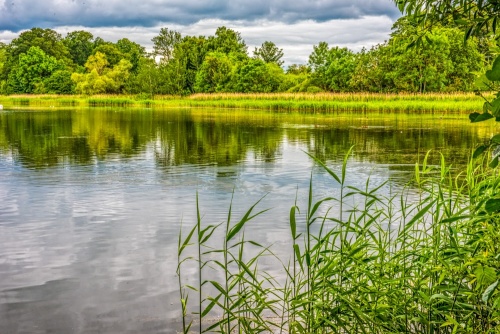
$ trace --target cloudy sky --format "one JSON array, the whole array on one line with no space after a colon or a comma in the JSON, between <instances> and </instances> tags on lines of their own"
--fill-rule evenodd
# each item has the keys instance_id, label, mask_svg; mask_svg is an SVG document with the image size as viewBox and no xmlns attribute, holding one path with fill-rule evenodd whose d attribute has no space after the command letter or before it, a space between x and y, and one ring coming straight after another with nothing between
<instances>
[{"instance_id":1,"label":"cloudy sky","mask_svg":"<svg viewBox=\"0 0 500 334\"><path fill-rule=\"evenodd\" d=\"M249 52L266 40L272 41L284 50L286 64L306 62L313 46L322 41L359 51L363 47L369 47L387 39L393 23L400 15L392 0L195 0L0 0L0 41L8 43L22 31L34 27L51 28L64 35L72 30L87 30L97 36L113 42L124 37L143 45L150 50L152 46L151 39L158 34L161 27L177 30L184 35L213 35L216 28L223 25L229 28L239 31L249 47Z\"/></svg>"}]
</instances>

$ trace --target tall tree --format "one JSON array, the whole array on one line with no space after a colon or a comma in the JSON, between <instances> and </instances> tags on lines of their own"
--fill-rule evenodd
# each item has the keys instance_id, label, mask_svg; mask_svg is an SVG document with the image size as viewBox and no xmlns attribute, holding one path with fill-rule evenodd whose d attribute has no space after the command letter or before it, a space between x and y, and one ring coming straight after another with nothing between
<instances>
[{"instance_id":1,"label":"tall tree","mask_svg":"<svg viewBox=\"0 0 500 334\"><path fill-rule=\"evenodd\" d=\"M328 43L324 42L320 42L317 46L313 46L313 52L309 55L309 59L308 64L312 71L312 76L314 84L325 90L329 87L327 73L329 62L329 47Z\"/></svg>"},{"instance_id":2,"label":"tall tree","mask_svg":"<svg viewBox=\"0 0 500 334\"><path fill-rule=\"evenodd\" d=\"M66 46L70 54L72 61L76 64L83 67L88 58L92 53L94 46L93 42L94 37L90 32L84 31L75 31L69 32L63 40L64 45Z\"/></svg>"},{"instance_id":3,"label":"tall tree","mask_svg":"<svg viewBox=\"0 0 500 334\"><path fill-rule=\"evenodd\" d=\"M233 63L229 56L223 53L217 52L213 52L206 55L205 59L196 75L195 90L197 92L218 92L227 90L227 86L230 81Z\"/></svg>"},{"instance_id":4,"label":"tall tree","mask_svg":"<svg viewBox=\"0 0 500 334\"><path fill-rule=\"evenodd\" d=\"M85 65L87 69L87 73L73 73L71 79L75 82L76 86L75 89L77 93L91 95L91 94L108 93L122 93L125 86L126 82L129 77L132 65L127 59L121 59L118 63L111 67L106 58L106 55L98 51L95 55L90 56Z\"/></svg>"},{"instance_id":5,"label":"tall tree","mask_svg":"<svg viewBox=\"0 0 500 334\"><path fill-rule=\"evenodd\" d=\"M145 48L137 43L133 42L126 38L124 38L117 41L116 45L119 50L124 54L126 59L133 65L131 71L135 73L138 68L140 60L146 56L146 52Z\"/></svg>"},{"instance_id":6,"label":"tall tree","mask_svg":"<svg viewBox=\"0 0 500 334\"><path fill-rule=\"evenodd\" d=\"M118 47L116 44L110 42L106 42L102 43L93 49L92 54L94 55L98 53L98 52L104 54L110 66L113 66L119 63L121 59L126 59L127 57Z\"/></svg>"},{"instance_id":7,"label":"tall tree","mask_svg":"<svg viewBox=\"0 0 500 334\"><path fill-rule=\"evenodd\" d=\"M282 58L284 54L282 49L279 49L274 43L269 41L265 41L260 48L256 48L253 52L254 56L262 60L266 63L275 63L280 66L284 65L283 64Z\"/></svg>"},{"instance_id":8,"label":"tall tree","mask_svg":"<svg viewBox=\"0 0 500 334\"><path fill-rule=\"evenodd\" d=\"M68 50L62 41L61 35L51 29L33 28L23 32L8 45L6 51L6 58L5 65L1 74L1 78L6 79L9 75L10 71L16 67L21 54L26 54L31 47L37 47L45 53L46 55L51 56L66 63L71 62L70 55Z\"/></svg>"},{"instance_id":9,"label":"tall tree","mask_svg":"<svg viewBox=\"0 0 500 334\"><path fill-rule=\"evenodd\" d=\"M152 41L154 43L153 48L153 54L155 57L158 56L161 58L161 62L165 63L171 60L173 56L174 49L177 44L180 43L182 38L180 33L176 31L165 28L161 28L159 35L153 38Z\"/></svg>"},{"instance_id":10,"label":"tall tree","mask_svg":"<svg viewBox=\"0 0 500 334\"><path fill-rule=\"evenodd\" d=\"M194 36L185 36L180 43L176 44L174 51L174 56L176 60L174 66L180 66L176 72L177 73L183 72L183 87L180 93L187 94L192 93L196 90L194 88L197 73L201 66L205 58L206 52L206 45L207 39L203 36L196 37Z\"/></svg>"},{"instance_id":11,"label":"tall tree","mask_svg":"<svg viewBox=\"0 0 500 334\"><path fill-rule=\"evenodd\" d=\"M42 49L37 46L32 46L27 52L20 55L18 64L16 66L9 74L8 83L12 92L17 93L25 93L44 92L40 87L36 92L37 86L42 85L44 80L52 75L55 71L64 69L64 66L54 57L46 54Z\"/></svg>"},{"instance_id":12,"label":"tall tree","mask_svg":"<svg viewBox=\"0 0 500 334\"><path fill-rule=\"evenodd\" d=\"M214 36L209 36L207 43L207 52L217 52L227 54L233 53L242 55L247 56L247 47L239 32L237 32L224 26L217 28Z\"/></svg>"},{"instance_id":13,"label":"tall tree","mask_svg":"<svg viewBox=\"0 0 500 334\"><path fill-rule=\"evenodd\" d=\"M266 63L260 59L249 59L248 61L237 66L231 79L232 79L231 90L238 92L250 93L251 92L273 92L277 91L283 79L283 70L275 63Z\"/></svg>"},{"instance_id":14,"label":"tall tree","mask_svg":"<svg viewBox=\"0 0 500 334\"><path fill-rule=\"evenodd\" d=\"M356 62L356 56L352 51L346 48L334 47L329 50L329 63L326 72L329 81L328 84L329 90L338 92L351 90L350 81L354 73Z\"/></svg>"}]
</instances>

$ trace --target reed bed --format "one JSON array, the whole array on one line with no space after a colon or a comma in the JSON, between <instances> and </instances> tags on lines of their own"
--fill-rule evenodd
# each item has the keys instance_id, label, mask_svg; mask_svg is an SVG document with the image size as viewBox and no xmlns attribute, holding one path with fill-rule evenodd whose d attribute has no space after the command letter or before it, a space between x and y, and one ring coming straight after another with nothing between
<instances>
[{"instance_id":1,"label":"reed bed","mask_svg":"<svg viewBox=\"0 0 500 334\"><path fill-rule=\"evenodd\" d=\"M179 289L183 315L183 332L264 333L498 333L500 317L499 271L500 267L500 198L498 194L500 179L497 172L486 167L484 161L470 161L466 171L458 174L447 166L443 157L437 165L429 165L429 155L415 167L415 176L410 185L399 193L384 197L379 193L382 186L372 187L368 178L365 188L359 189L346 184L349 157L347 153L339 170L334 170L315 158L311 157L340 186L340 192L330 197L315 200L313 180L309 184L307 207L303 208L293 204L288 215L291 241L288 258L278 258L269 247L247 238L245 228L266 211L256 209L263 204L255 203L236 221L229 205L227 220L221 223L205 224L197 204L197 220L191 230L179 235L178 252ZM261 261L270 259L283 268L283 277L275 277L262 269ZM184 272L198 275L198 285L186 285ZM207 279L213 271L219 273L219 279ZM354 199L356 206L347 205ZM212 314L220 315L214 321Z\"/></svg>"},{"instance_id":2,"label":"reed bed","mask_svg":"<svg viewBox=\"0 0 500 334\"><path fill-rule=\"evenodd\" d=\"M218 93L214 94L195 94L187 96L157 96L149 98L143 96L121 95L101 95L91 96L61 95L17 95L0 97L0 103L7 107L39 108L50 107L101 107L176 108L213 108L256 109L283 112L302 112L325 113L348 111L354 112L361 111L404 112L429 113L437 112L450 113L468 113L474 111L481 110L484 101L481 97L468 93L390 94L362 93L274 93L264 94Z\"/></svg>"}]
</instances>

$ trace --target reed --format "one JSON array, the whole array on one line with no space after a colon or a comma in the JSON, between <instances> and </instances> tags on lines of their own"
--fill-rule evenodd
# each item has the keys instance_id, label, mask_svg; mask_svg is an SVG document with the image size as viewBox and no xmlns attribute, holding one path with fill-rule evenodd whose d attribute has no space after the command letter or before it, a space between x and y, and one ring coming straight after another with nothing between
<instances>
[{"instance_id":1,"label":"reed","mask_svg":"<svg viewBox=\"0 0 500 334\"><path fill-rule=\"evenodd\" d=\"M235 223L230 205L225 223L203 227L198 206L196 225L184 240L179 239L179 250L189 247L191 236L198 231L198 260L182 260L183 266L196 264L199 275L199 287L192 289L200 292L201 288L209 285L214 294L200 294L199 310L193 311L200 322L199 332L242 333L266 332L283 333L497 333L500 314L499 272L500 268L499 196L500 178L495 170L489 169L484 160L471 160L466 170L460 173L451 169L442 156L439 162L430 165L429 154L415 168L415 176L409 185L399 192L384 196L380 194L381 185L373 187L367 178L364 188L356 188L346 183L350 151L337 171L315 158L311 157L340 187L340 192L315 201L313 178L310 183L306 210L301 210L296 203L289 209L291 242L289 259L279 259L271 249L245 237L244 228L266 211L257 209L257 202ZM261 269L260 261L270 257L283 267L284 277L273 277ZM210 270L222 273L221 279L204 279ZM208 248L207 243L215 237L220 246ZM215 321L209 322L206 317L212 313L221 314ZM187 298L180 282L182 301ZM221 228L223 237L216 236Z\"/></svg>"},{"instance_id":2,"label":"reed","mask_svg":"<svg viewBox=\"0 0 500 334\"><path fill-rule=\"evenodd\" d=\"M157 96L149 98L143 96L121 95L107 95L87 96L67 95L63 96L51 95L20 95L0 97L0 103L7 107L13 108L20 107L24 108L67 107L100 107L175 108L219 108L258 109L285 112L299 112L326 113L352 111L350 112L370 111L432 113L437 112L450 113L467 113L482 109L483 99L471 93L446 93L410 94L404 93L394 94L358 93L274 93L264 94L219 93L215 94L195 94L188 96Z\"/></svg>"}]
</instances>

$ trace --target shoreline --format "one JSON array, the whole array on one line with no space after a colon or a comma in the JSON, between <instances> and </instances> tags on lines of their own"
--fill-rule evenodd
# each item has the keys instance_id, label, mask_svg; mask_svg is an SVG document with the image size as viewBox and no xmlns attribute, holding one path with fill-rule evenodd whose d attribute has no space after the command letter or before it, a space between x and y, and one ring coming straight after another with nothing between
<instances>
[{"instance_id":1,"label":"shoreline","mask_svg":"<svg viewBox=\"0 0 500 334\"><path fill-rule=\"evenodd\" d=\"M195 94L187 96L156 96L152 98L133 95L99 95L93 96L71 95L20 95L0 96L0 104L6 109L72 108L105 107L156 108L160 109L177 108L214 108L275 111L280 112L295 112L318 113L371 111L380 112L406 112L429 113L437 112L466 114L475 111L482 111L484 99L472 93L385 94L375 93L319 93L315 94L297 93L242 94L238 93L214 93L212 94Z\"/></svg>"}]
</instances>

